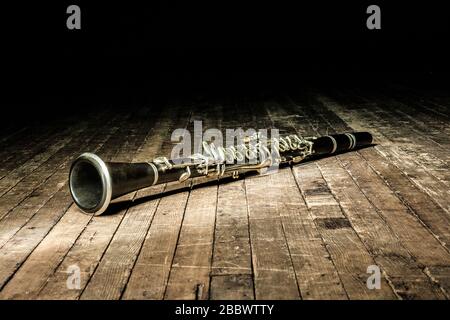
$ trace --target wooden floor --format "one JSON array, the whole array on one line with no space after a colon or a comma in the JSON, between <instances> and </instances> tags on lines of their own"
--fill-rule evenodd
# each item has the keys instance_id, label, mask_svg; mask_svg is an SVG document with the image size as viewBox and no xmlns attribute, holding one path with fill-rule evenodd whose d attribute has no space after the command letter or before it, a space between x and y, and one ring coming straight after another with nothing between
<instances>
[{"instance_id":1,"label":"wooden floor","mask_svg":"<svg viewBox=\"0 0 450 320\"><path fill-rule=\"evenodd\" d=\"M0 299L449 299L450 293L450 95L418 94L405 88L374 93L358 90L330 91L307 90L292 94L230 99L203 99L189 105L176 101L164 108L144 105L112 112L105 108L59 122L2 130L0 142ZM373 133L377 146L283 169L272 175L248 177L231 182L197 187L198 180L192 184L157 186L128 195L106 215L93 217L80 212L71 200L67 186L68 168L74 157L85 151L95 152L105 159L117 161L137 161L150 159L155 155L169 155L173 146L169 139L174 128L190 127L193 120L203 120L203 128L279 128L282 133L295 132L305 135L317 135L354 130L366 130ZM381 271L380 289L368 289L367 280L377 266Z\"/></svg>"}]
</instances>

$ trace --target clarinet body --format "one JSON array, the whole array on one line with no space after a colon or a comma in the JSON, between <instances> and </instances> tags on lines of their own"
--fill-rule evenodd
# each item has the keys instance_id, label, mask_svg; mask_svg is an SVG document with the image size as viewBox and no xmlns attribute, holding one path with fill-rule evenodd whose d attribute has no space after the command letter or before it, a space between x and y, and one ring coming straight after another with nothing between
<instances>
[{"instance_id":1,"label":"clarinet body","mask_svg":"<svg viewBox=\"0 0 450 320\"><path fill-rule=\"evenodd\" d=\"M207 154L198 154L188 158L170 160L164 157L155 158L151 161L135 163L106 162L93 153L83 153L72 164L69 175L69 185L71 196L79 208L86 213L100 215L106 210L112 200L128 193L154 185L172 182L182 182L190 178L216 176L219 178L225 176L230 176L237 178L239 174L251 171L259 171L274 165L296 163L314 156L324 156L348 151L370 145L372 141L372 135L367 132L353 132L319 137L302 138L297 135L292 135L277 139L261 140L254 137L246 139L242 151L235 148L217 148L212 144L204 144ZM252 141L260 141L252 145ZM256 161L245 161L252 159Z\"/></svg>"}]
</instances>

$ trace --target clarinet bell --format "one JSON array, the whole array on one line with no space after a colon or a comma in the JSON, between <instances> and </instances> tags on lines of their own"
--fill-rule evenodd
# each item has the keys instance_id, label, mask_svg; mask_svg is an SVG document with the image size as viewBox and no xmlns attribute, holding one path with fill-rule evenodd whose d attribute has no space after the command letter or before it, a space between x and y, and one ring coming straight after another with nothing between
<instances>
[{"instance_id":1,"label":"clarinet bell","mask_svg":"<svg viewBox=\"0 0 450 320\"><path fill-rule=\"evenodd\" d=\"M98 156L92 153L83 153L72 164L69 175L69 186L71 195L74 201L79 208L86 213L98 215L104 213L112 200L128 193L150 186L155 183L155 169L153 165L149 163L122 163L118 162L111 163L105 162Z\"/></svg>"}]
</instances>

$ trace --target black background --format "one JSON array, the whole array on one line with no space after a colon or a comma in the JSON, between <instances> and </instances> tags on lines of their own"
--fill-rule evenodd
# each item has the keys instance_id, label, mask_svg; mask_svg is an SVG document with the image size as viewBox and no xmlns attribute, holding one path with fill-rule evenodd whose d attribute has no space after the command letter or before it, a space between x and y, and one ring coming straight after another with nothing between
<instances>
[{"instance_id":1,"label":"black background","mask_svg":"<svg viewBox=\"0 0 450 320\"><path fill-rule=\"evenodd\" d=\"M213 92L224 95L236 92L243 94L257 90L282 90L304 86L380 86L389 81L405 82L420 87L434 87L447 88L449 65L450 14L443 1L269 1L159 1L54 1L24 1L1 5L2 91L0 101L4 112L10 113L13 118L38 115L77 109L111 102L125 108L128 101L141 102L195 92ZM366 29L367 8L371 3L381 6L382 30L370 30ZM75 3L81 7L81 30L67 30L66 25L66 7Z\"/></svg>"}]
</instances>

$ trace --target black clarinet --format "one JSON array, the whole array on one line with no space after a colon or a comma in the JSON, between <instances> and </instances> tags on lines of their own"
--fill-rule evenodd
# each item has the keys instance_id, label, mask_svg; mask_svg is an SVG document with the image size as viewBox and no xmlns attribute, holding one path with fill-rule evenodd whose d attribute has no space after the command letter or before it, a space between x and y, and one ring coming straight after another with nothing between
<instances>
[{"instance_id":1,"label":"black clarinet","mask_svg":"<svg viewBox=\"0 0 450 320\"><path fill-rule=\"evenodd\" d=\"M112 200L128 193L154 185L172 182L181 182L198 177L210 177L214 176L218 178L229 176L236 178L241 174L252 171L260 171L275 166L296 163L315 156L325 156L348 151L371 145L373 139L371 134L367 132L353 132L317 137L301 137L297 135L290 135L278 138L265 139L257 134L243 139L243 143L236 147L223 148L203 142L204 153L195 154L191 157L178 159L169 159L165 157L159 157L147 162L132 163L106 162L93 153L82 153L72 164L69 175L69 185L71 196L79 208L86 213L98 215L104 213Z\"/></svg>"}]
</instances>

